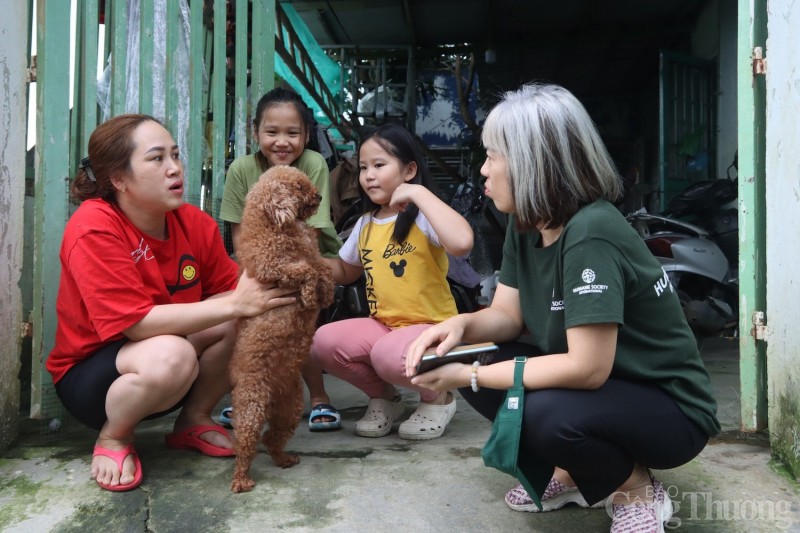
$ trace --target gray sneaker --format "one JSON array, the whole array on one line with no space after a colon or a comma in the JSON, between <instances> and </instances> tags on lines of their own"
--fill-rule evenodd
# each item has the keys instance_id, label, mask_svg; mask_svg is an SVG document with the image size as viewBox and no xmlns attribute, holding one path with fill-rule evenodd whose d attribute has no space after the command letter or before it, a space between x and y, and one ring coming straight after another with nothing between
<instances>
[{"instance_id":1,"label":"gray sneaker","mask_svg":"<svg viewBox=\"0 0 800 533\"><path fill-rule=\"evenodd\" d=\"M515 511L530 512L544 512L557 510L570 503L586 508L600 508L604 506L604 502L602 501L590 506L581 494L577 487L568 487L554 478L551 478L541 498L542 510L540 511L530 496L521 484L507 492L505 496L505 501L508 506Z\"/></svg>"},{"instance_id":2,"label":"gray sneaker","mask_svg":"<svg viewBox=\"0 0 800 533\"><path fill-rule=\"evenodd\" d=\"M653 478L653 503L636 502L631 504L612 504L612 516L611 533L664 533L664 524L670 521L673 514L673 504L664 490L661 482Z\"/></svg>"}]
</instances>

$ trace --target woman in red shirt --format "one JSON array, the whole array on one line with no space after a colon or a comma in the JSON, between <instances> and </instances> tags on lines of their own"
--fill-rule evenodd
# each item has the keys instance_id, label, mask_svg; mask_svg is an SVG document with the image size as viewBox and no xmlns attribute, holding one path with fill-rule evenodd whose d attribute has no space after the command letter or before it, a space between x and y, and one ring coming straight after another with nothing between
<instances>
[{"instance_id":1,"label":"woman in red shirt","mask_svg":"<svg viewBox=\"0 0 800 533\"><path fill-rule=\"evenodd\" d=\"M82 423L99 430L92 463L92 476L103 489L118 491L134 489L142 482L141 464L132 444L137 423L182 408L166 441L168 447L196 450L210 456L233 456L230 434L213 422L209 414L230 387L227 369L235 338L235 318L258 315L295 300L286 290L263 286L245 274L239 277L237 265L227 256L216 222L201 210L183 202L184 178L178 147L169 132L154 118L144 115L120 115L100 125L89 138L88 157L83 160L72 187L73 195L83 202L66 225L60 255L62 267L57 304L58 321L55 346L47 361L57 392L68 411Z\"/></svg>"}]
</instances>

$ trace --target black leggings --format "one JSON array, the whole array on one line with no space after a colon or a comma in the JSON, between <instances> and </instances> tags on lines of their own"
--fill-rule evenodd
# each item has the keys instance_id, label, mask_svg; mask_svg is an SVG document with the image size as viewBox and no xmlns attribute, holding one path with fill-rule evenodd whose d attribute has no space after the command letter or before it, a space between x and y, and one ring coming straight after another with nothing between
<instances>
[{"instance_id":1,"label":"black leggings","mask_svg":"<svg viewBox=\"0 0 800 533\"><path fill-rule=\"evenodd\" d=\"M55 384L55 390L62 403L70 414L83 424L94 429L100 430L107 420L105 406L107 393L112 384L121 376L117 370L116 363L116 358L119 351L129 339L123 339L108 344L90 356L76 364ZM150 415L145 420L154 419L163 416L180 408L185 400L185 396L180 402L168 410Z\"/></svg>"},{"instance_id":2,"label":"black leggings","mask_svg":"<svg viewBox=\"0 0 800 533\"><path fill-rule=\"evenodd\" d=\"M524 416L520 446L519 467L524 472L530 467L525 464L537 457L569 472L587 502L593 504L609 496L630 477L636 464L655 469L670 469L684 464L699 454L709 439L703 430L683 414L673 399L655 385L610 378L598 390L546 389L525 392ZM480 389L477 394L467 387L458 390L469 404L486 418L493 420L506 394L506 390ZM494 362L512 359L517 355L530 355L536 350L522 342L501 345Z\"/></svg>"}]
</instances>

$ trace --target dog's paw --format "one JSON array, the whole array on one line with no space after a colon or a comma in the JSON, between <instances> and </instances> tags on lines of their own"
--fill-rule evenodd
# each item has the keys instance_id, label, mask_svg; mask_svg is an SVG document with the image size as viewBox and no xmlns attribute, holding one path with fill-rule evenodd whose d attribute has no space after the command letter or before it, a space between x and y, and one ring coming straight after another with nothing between
<instances>
[{"instance_id":1,"label":"dog's paw","mask_svg":"<svg viewBox=\"0 0 800 533\"><path fill-rule=\"evenodd\" d=\"M300 457L296 455L286 454L282 454L279 456L273 456L273 460L276 465L282 468L289 468L296 465L300 463Z\"/></svg>"},{"instance_id":2,"label":"dog's paw","mask_svg":"<svg viewBox=\"0 0 800 533\"><path fill-rule=\"evenodd\" d=\"M302 308L310 308L317 307L319 298L318 297L315 286L308 284L306 284L301 287L300 294L300 300Z\"/></svg>"},{"instance_id":3,"label":"dog's paw","mask_svg":"<svg viewBox=\"0 0 800 533\"><path fill-rule=\"evenodd\" d=\"M334 295L335 289L333 284L329 283L324 280L320 280L317 284L316 289L316 304L321 308L325 308L334 303Z\"/></svg>"},{"instance_id":4,"label":"dog's paw","mask_svg":"<svg viewBox=\"0 0 800 533\"><path fill-rule=\"evenodd\" d=\"M231 484L231 488L232 492L237 493L248 492L252 490L255 485L255 481L249 478L245 477L246 478L235 478Z\"/></svg>"}]
</instances>

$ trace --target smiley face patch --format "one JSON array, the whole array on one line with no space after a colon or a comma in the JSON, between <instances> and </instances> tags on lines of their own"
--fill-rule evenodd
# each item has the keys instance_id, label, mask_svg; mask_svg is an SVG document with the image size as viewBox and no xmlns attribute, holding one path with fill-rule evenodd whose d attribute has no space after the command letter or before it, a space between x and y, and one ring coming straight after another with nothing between
<instances>
[{"instance_id":1,"label":"smiley face patch","mask_svg":"<svg viewBox=\"0 0 800 533\"><path fill-rule=\"evenodd\" d=\"M189 254L184 254L180 259L178 263L176 280L174 284L167 284L167 289L172 296L177 292L188 289L196 285L200 282L199 271L199 267L195 258Z\"/></svg>"},{"instance_id":2,"label":"smiley face patch","mask_svg":"<svg viewBox=\"0 0 800 533\"><path fill-rule=\"evenodd\" d=\"M187 265L183 267L182 272L183 279L188 282L190 282L194 279L197 274L197 271L194 265Z\"/></svg>"}]
</instances>

